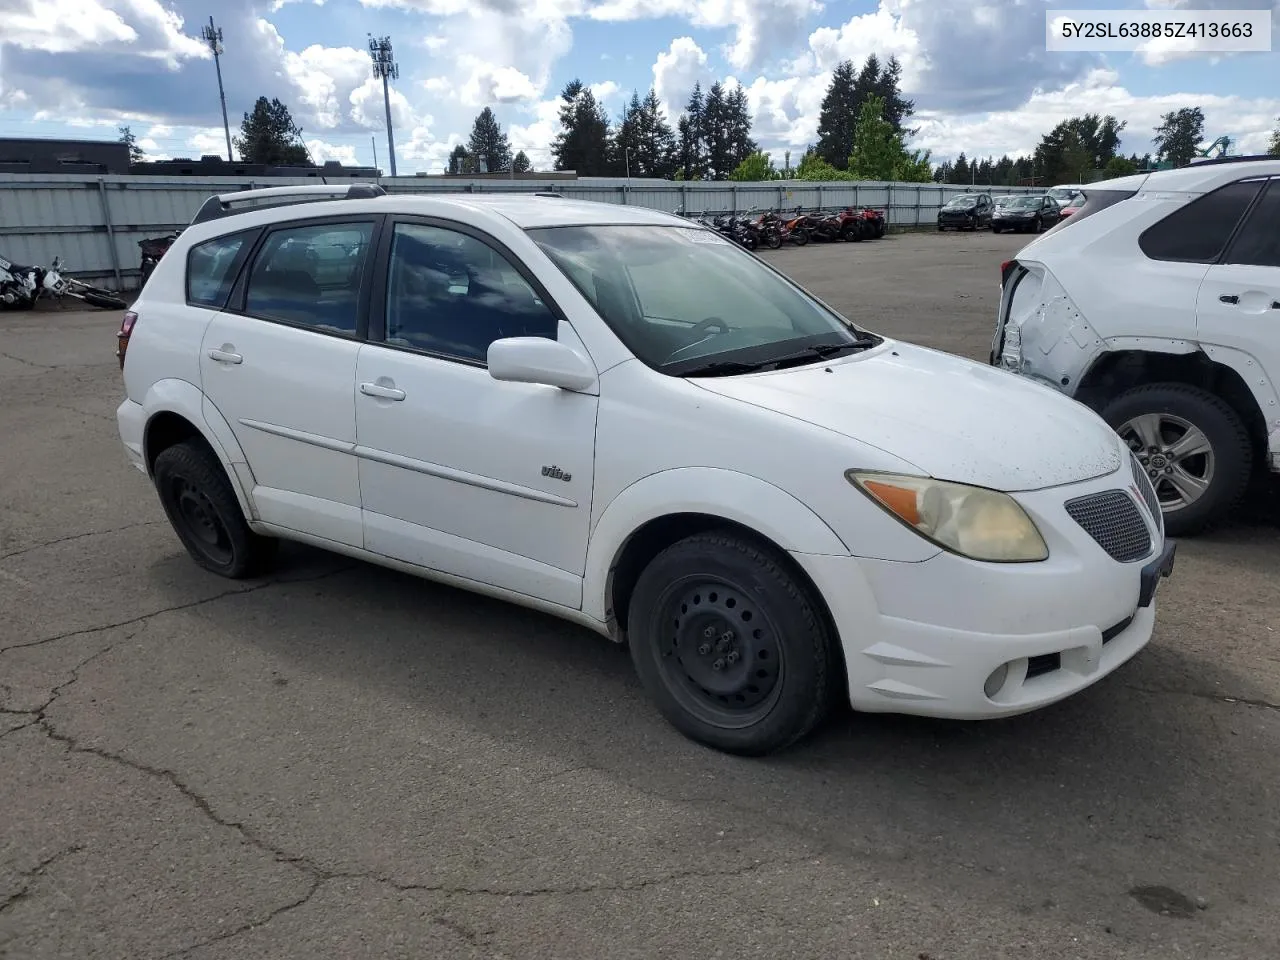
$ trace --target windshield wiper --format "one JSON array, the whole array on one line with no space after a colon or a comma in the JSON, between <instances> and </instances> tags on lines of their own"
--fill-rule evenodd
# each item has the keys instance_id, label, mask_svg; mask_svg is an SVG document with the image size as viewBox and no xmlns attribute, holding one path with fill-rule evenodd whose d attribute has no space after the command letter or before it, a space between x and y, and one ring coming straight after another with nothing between
<instances>
[{"instance_id":1,"label":"windshield wiper","mask_svg":"<svg viewBox=\"0 0 1280 960\"><path fill-rule=\"evenodd\" d=\"M767 368L773 364L772 360L754 362L732 361L711 361L704 364L681 370L679 376L689 377L710 376L722 376L753 372Z\"/></svg>"},{"instance_id":2,"label":"windshield wiper","mask_svg":"<svg viewBox=\"0 0 1280 960\"><path fill-rule=\"evenodd\" d=\"M877 341L871 338L860 338L855 340L840 343L815 345L804 348L803 350L773 358L764 363L771 369L780 369L784 367L810 362L826 358L845 351L866 349L875 345Z\"/></svg>"}]
</instances>

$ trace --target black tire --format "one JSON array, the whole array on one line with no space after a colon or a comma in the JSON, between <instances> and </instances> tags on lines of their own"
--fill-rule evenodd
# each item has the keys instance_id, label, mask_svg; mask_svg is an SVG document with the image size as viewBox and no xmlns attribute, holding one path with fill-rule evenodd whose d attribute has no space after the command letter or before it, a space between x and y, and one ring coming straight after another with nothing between
<instances>
[{"instance_id":1,"label":"black tire","mask_svg":"<svg viewBox=\"0 0 1280 960\"><path fill-rule=\"evenodd\" d=\"M1034 220L1032 226L1032 233L1038 234L1042 232L1043 228L1043 221L1041 217L1037 216Z\"/></svg>"},{"instance_id":2,"label":"black tire","mask_svg":"<svg viewBox=\"0 0 1280 960\"><path fill-rule=\"evenodd\" d=\"M937 228L938 232L945 232L945 226L941 224L938 224Z\"/></svg>"},{"instance_id":3,"label":"black tire","mask_svg":"<svg viewBox=\"0 0 1280 960\"><path fill-rule=\"evenodd\" d=\"M769 232L766 237L766 243L769 248L773 250L779 249L782 245L782 237L776 232Z\"/></svg>"},{"instance_id":4,"label":"black tire","mask_svg":"<svg viewBox=\"0 0 1280 960\"><path fill-rule=\"evenodd\" d=\"M850 224L842 228L841 235L846 242L861 242L863 238L862 232L856 224Z\"/></svg>"},{"instance_id":5,"label":"black tire","mask_svg":"<svg viewBox=\"0 0 1280 960\"><path fill-rule=\"evenodd\" d=\"M1166 531L1169 536L1187 536L1202 532L1223 519L1240 501L1249 483L1253 467L1253 448L1246 426L1236 411L1214 394L1196 387L1179 383L1160 383L1138 387L1124 393L1106 405L1102 411L1103 418L1134 446L1138 438L1136 430L1126 426L1141 417L1173 418L1161 422L1171 435L1187 423L1201 432L1208 444L1209 454L1185 459L1185 472L1208 482L1208 486L1194 499L1172 509L1168 506L1178 492L1164 471L1169 468L1167 459L1154 461L1153 469L1159 471L1153 481L1161 498ZM1150 458L1150 450L1141 451Z\"/></svg>"},{"instance_id":6,"label":"black tire","mask_svg":"<svg viewBox=\"0 0 1280 960\"><path fill-rule=\"evenodd\" d=\"M993 233L997 234L1001 233L1003 228L993 224L992 227Z\"/></svg>"},{"instance_id":7,"label":"black tire","mask_svg":"<svg viewBox=\"0 0 1280 960\"><path fill-rule=\"evenodd\" d=\"M798 229L791 234L791 238L796 245L803 246L809 242L809 236L806 230Z\"/></svg>"},{"instance_id":8,"label":"black tire","mask_svg":"<svg viewBox=\"0 0 1280 960\"><path fill-rule=\"evenodd\" d=\"M123 310L127 308L127 304L124 300L104 291L88 290L82 294L83 302L91 306L112 310Z\"/></svg>"},{"instance_id":9,"label":"black tire","mask_svg":"<svg viewBox=\"0 0 1280 960\"><path fill-rule=\"evenodd\" d=\"M640 680L667 720L689 739L729 753L756 756L784 749L809 733L827 714L835 697L838 669L833 642L817 602L771 551L729 532L713 531L684 539L660 553L641 573L631 599L628 620L630 651ZM749 634L740 628L746 623L753 624Z\"/></svg>"},{"instance_id":10,"label":"black tire","mask_svg":"<svg viewBox=\"0 0 1280 960\"><path fill-rule=\"evenodd\" d=\"M881 222L877 222L875 229L875 238L878 239L883 238L887 232L887 223Z\"/></svg>"},{"instance_id":11,"label":"black tire","mask_svg":"<svg viewBox=\"0 0 1280 960\"><path fill-rule=\"evenodd\" d=\"M206 570L231 579L251 578L266 571L276 556L278 540L254 534L248 527L233 489L216 455L203 441L186 441L167 448L156 458L153 474L160 500L172 526L194 561Z\"/></svg>"}]
</instances>

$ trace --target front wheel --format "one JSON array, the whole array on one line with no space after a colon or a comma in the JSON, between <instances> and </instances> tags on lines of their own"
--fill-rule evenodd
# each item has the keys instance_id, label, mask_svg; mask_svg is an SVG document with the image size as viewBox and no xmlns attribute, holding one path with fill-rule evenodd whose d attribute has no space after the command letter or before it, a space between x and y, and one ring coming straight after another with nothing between
<instances>
[{"instance_id":1,"label":"front wheel","mask_svg":"<svg viewBox=\"0 0 1280 960\"><path fill-rule=\"evenodd\" d=\"M773 552L729 532L712 532L683 539L659 554L641 574L631 598L628 626L631 655L642 683L668 721L689 738L725 752L757 756L785 748L810 732L827 714L837 688L833 642L814 598Z\"/></svg>"},{"instance_id":2,"label":"front wheel","mask_svg":"<svg viewBox=\"0 0 1280 960\"><path fill-rule=\"evenodd\" d=\"M1002 232L1003 228L999 226L993 224L992 229L994 234L998 234Z\"/></svg>"},{"instance_id":3,"label":"front wheel","mask_svg":"<svg viewBox=\"0 0 1280 960\"><path fill-rule=\"evenodd\" d=\"M801 229L797 229L791 234L791 238L796 245L803 246L807 244L809 240L809 237L807 232Z\"/></svg>"},{"instance_id":4,"label":"front wheel","mask_svg":"<svg viewBox=\"0 0 1280 960\"><path fill-rule=\"evenodd\" d=\"M127 304L124 300L104 291L91 289L81 293L81 298L86 304L103 309L114 310L123 310L127 308Z\"/></svg>"},{"instance_id":5,"label":"front wheel","mask_svg":"<svg viewBox=\"0 0 1280 960\"><path fill-rule=\"evenodd\" d=\"M766 243L769 248L773 250L779 249L782 245L782 236L776 232L770 232L766 238Z\"/></svg>"},{"instance_id":6,"label":"front wheel","mask_svg":"<svg viewBox=\"0 0 1280 960\"><path fill-rule=\"evenodd\" d=\"M1138 458L1157 492L1168 535L1179 536L1200 533L1226 516L1241 499L1250 480L1253 463L1253 449L1247 429L1238 414L1215 394L1186 384L1166 383L1138 387L1123 394L1105 406L1101 416L1115 429Z\"/></svg>"}]
</instances>

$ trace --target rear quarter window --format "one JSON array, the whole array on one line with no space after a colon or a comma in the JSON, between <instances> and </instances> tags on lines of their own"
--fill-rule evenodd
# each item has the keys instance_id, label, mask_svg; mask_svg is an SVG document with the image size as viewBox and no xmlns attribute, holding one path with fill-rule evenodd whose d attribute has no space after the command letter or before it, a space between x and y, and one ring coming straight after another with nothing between
<instances>
[{"instance_id":1,"label":"rear quarter window","mask_svg":"<svg viewBox=\"0 0 1280 960\"><path fill-rule=\"evenodd\" d=\"M225 307L240 268L246 258L257 231L253 230L216 238L194 245L187 254L186 299L189 304L217 309Z\"/></svg>"},{"instance_id":2,"label":"rear quarter window","mask_svg":"<svg viewBox=\"0 0 1280 960\"><path fill-rule=\"evenodd\" d=\"M1084 204L1045 233L1046 236L1064 229L1135 195L1135 191L1119 190L1100 190L1090 189L1085 196ZM1059 206L1063 209L1070 205L1071 201L1064 201Z\"/></svg>"},{"instance_id":3,"label":"rear quarter window","mask_svg":"<svg viewBox=\"0 0 1280 960\"><path fill-rule=\"evenodd\" d=\"M1213 263L1220 257L1247 211L1264 185L1263 179L1230 183L1195 199L1146 229L1139 238L1139 246L1144 255L1153 260L1196 263Z\"/></svg>"}]
</instances>

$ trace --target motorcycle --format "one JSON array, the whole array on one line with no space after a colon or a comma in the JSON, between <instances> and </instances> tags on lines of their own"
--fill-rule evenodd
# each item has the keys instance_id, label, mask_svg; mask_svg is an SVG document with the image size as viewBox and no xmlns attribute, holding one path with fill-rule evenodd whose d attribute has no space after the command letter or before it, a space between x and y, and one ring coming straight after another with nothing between
<instances>
[{"instance_id":1,"label":"motorcycle","mask_svg":"<svg viewBox=\"0 0 1280 960\"><path fill-rule=\"evenodd\" d=\"M820 214L809 215L807 228L811 236L815 241L834 242L844 239L843 232L843 225L836 215Z\"/></svg>"},{"instance_id":2,"label":"motorcycle","mask_svg":"<svg viewBox=\"0 0 1280 960\"><path fill-rule=\"evenodd\" d=\"M63 275L64 266L60 257L56 257L49 268L17 265L0 257L0 305L12 309L32 309L39 298L61 300L65 297L72 297L97 308L123 311L127 306L126 302L111 292Z\"/></svg>"},{"instance_id":3,"label":"motorcycle","mask_svg":"<svg viewBox=\"0 0 1280 960\"><path fill-rule=\"evenodd\" d=\"M178 231L163 237L145 239L138 241L141 252L140 274L141 278L140 286L144 286L156 265L179 235Z\"/></svg>"},{"instance_id":4,"label":"motorcycle","mask_svg":"<svg viewBox=\"0 0 1280 960\"><path fill-rule=\"evenodd\" d=\"M860 242L867 237L873 235L874 228L857 212L851 208L847 208L836 214L841 236L847 242Z\"/></svg>"}]
</instances>

